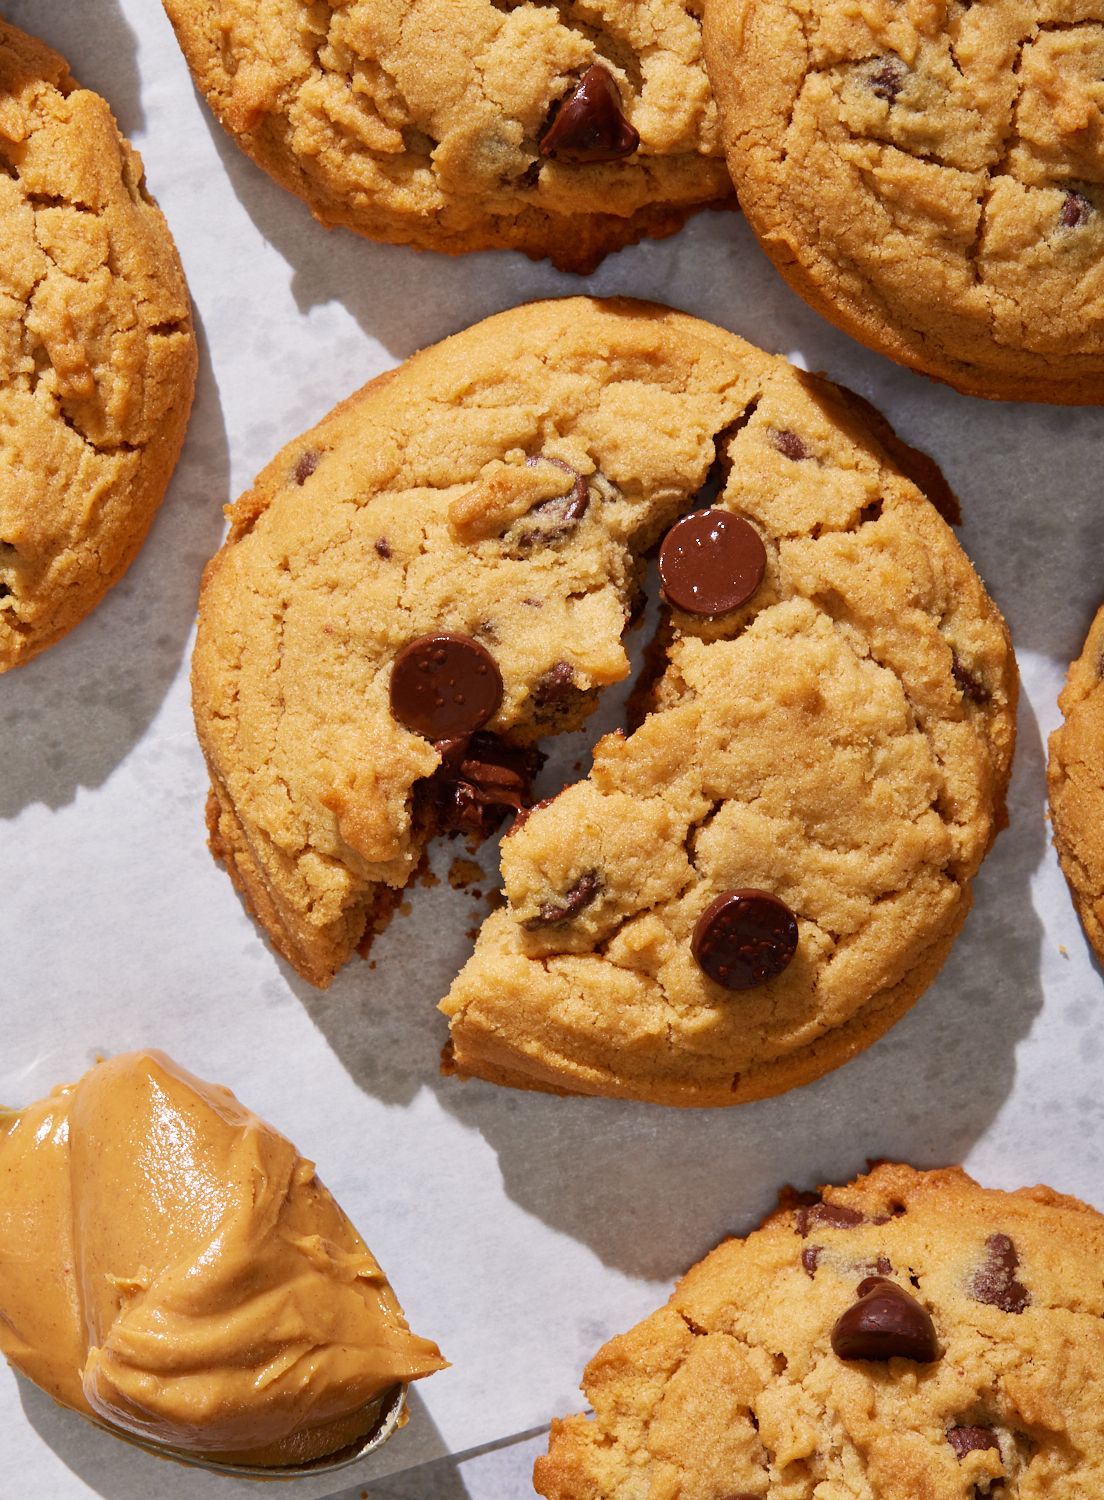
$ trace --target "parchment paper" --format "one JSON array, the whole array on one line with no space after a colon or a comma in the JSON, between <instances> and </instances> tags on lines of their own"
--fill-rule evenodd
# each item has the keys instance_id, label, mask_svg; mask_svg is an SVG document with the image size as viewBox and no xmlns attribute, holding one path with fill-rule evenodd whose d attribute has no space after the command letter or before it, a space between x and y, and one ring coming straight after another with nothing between
<instances>
[{"instance_id":1,"label":"parchment paper","mask_svg":"<svg viewBox=\"0 0 1104 1500\"><path fill-rule=\"evenodd\" d=\"M196 97L166 20L155 0L0 0L4 15L59 46L80 78L109 98L178 239L203 335L199 394L185 453L162 512L130 576L66 642L0 683L2 1101L19 1105L83 1071L98 1053L156 1044L201 1075L227 1084L309 1153L390 1274L416 1331L438 1338L454 1367L416 1389L412 1422L367 1473L385 1473L533 1428L580 1403L576 1382L598 1344L659 1304L675 1277L727 1232L748 1230L784 1184L847 1178L879 1155L926 1165L962 1161L988 1185L1045 1181L1104 1206L1101 1069L1104 997L1051 849L1044 814L1044 746L1062 679L1101 595L1103 413L971 401L899 369L839 336L786 290L736 214L702 215L677 237L620 253L586 283L506 253L447 259L328 233L236 151ZM470 948L466 934L484 907L447 884L412 892L410 916L397 918L367 964L355 963L322 996L272 956L204 846L204 771L191 724L186 674L199 571L222 537L222 510L274 452L363 382L424 345L503 307L585 289L666 300L846 382L883 408L905 438L938 458L963 502L962 540L1013 627L1025 689L1010 818L976 885L976 907L938 983L888 1037L847 1067L792 1095L726 1112L677 1112L596 1100L557 1100L442 1079L436 1065L447 1027L434 1008ZM150 1499L255 1493L255 1487L157 1463L88 1427L0 1369L0 1500ZM354 1471L283 1490L303 1499L344 1491L362 1476ZM441 875L459 848L444 845L435 865Z\"/></svg>"}]
</instances>

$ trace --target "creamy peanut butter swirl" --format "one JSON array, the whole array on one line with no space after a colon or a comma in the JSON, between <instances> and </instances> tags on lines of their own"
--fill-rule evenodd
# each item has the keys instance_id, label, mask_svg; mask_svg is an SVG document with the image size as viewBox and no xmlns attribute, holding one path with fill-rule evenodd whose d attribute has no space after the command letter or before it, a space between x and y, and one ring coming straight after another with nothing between
<instances>
[{"instance_id":1,"label":"creamy peanut butter swirl","mask_svg":"<svg viewBox=\"0 0 1104 1500\"><path fill-rule=\"evenodd\" d=\"M446 1366L435 1343L412 1335L383 1273L355 1229L292 1144L243 1107L228 1090L199 1081L158 1052L139 1052L112 1058L23 1111L0 1117L0 1348L13 1364L58 1401L154 1442L235 1463L287 1465L333 1453L364 1435L375 1423L371 1402L396 1384L420 1378Z\"/></svg>"}]
</instances>

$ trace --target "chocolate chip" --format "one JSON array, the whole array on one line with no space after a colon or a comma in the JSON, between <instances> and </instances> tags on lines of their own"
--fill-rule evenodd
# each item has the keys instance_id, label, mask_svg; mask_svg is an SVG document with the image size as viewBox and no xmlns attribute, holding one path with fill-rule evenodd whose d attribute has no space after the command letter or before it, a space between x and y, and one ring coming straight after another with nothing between
<instances>
[{"instance_id":1,"label":"chocolate chip","mask_svg":"<svg viewBox=\"0 0 1104 1500\"><path fill-rule=\"evenodd\" d=\"M946 1438L960 1462L969 1452L999 1449L999 1444L993 1429L977 1426L955 1426L946 1431Z\"/></svg>"},{"instance_id":2,"label":"chocolate chip","mask_svg":"<svg viewBox=\"0 0 1104 1500\"><path fill-rule=\"evenodd\" d=\"M799 1207L796 1213L795 1226L799 1234L804 1238L811 1228L826 1227L846 1229L855 1227L865 1221L864 1214L845 1205L825 1202L819 1202L812 1205Z\"/></svg>"},{"instance_id":3,"label":"chocolate chip","mask_svg":"<svg viewBox=\"0 0 1104 1500\"><path fill-rule=\"evenodd\" d=\"M587 480L563 460L543 455L527 457L527 466L549 463L573 476L576 483L567 493L539 502L525 515L526 527L514 535L514 545L523 552L538 545L547 546L567 536L584 516L589 506L590 492ZM534 602L527 599L523 603Z\"/></svg>"},{"instance_id":4,"label":"chocolate chip","mask_svg":"<svg viewBox=\"0 0 1104 1500\"><path fill-rule=\"evenodd\" d=\"M639 134L622 113L620 96L613 78L607 69L595 63L584 74L572 92L560 105L542 136L538 148L541 156L576 164L614 161L632 154L639 145Z\"/></svg>"},{"instance_id":5,"label":"chocolate chip","mask_svg":"<svg viewBox=\"0 0 1104 1500\"><path fill-rule=\"evenodd\" d=\"M528 803L532 780L544 759L540 751L509 745L494 733L479 731L471 735L437 742L435 746L442 758L442 764L426 784L426 797L434 809L436 826L439 831L456 831L486 837L511 809L523 817Z\"/></svg>"},{"instance_id":6,"label":"chocolate chip","mask_svg":"<svg viewBox=\"0 0 1104 1500\"><path fill-rule=\"evenodd\" d=\"M374 544L374 549L379 557L384 560L390 559L392 555L392 550L390 545L385 537L379 537Z\"/></svg>"},{"instance_id":7,"label":"chocolate chip","mask_svg":"<svg viewBox=\"0 0 1104 1500\"><path fill-rule=\"evenodd\" d=\"M558 794L543 799L527 807L520 809L510 827L505 833L507 838L519 830L533 813L550 805Z\"/></svg>"},{"instance_id":8,"label":"chocolate chip","mask_svg":"<svg viewBox=\"0 0 1104 1500\"><path fill-rule=\"evenodd\" d=\"M526 466L533 467L546 462L573 476L575 482L572 490L565 496L560 496L542 502L533 510L539 512L551 507L562 507L564 519L578 522L585 514L589 504L589 487L585 478L564 460L545 455L534 455L526 458Z\"/></svg>"},{"instance_id":9,"label":"chocolate chip","mask_svg":"<svg viewBox=\"0 0 1104 1500\"><path fill-rule=\"evenodd\" d=\"M971 701L979 705L989 702L991 696L987 688L964 667L956 656L952 652L952 672L953 678L963 695Z\"/></svg>"},{"instance_id":10,"label":"chocolate chip","mask_svg":"<svg viewBox=\"0 0 1104 1500\"><path fill-rule=\"evenodd\" d=\"M315 471L319 460L319 453L308 450L299 455L293 470L293 477L297 485L302 486Z\"/></svg>"},{"instance_id":11,"label":"chocolate chip","mask_svg":"<svg viewBox=\"0 0 1104 1500\"><path fill-rule=\"evenodd\" d=\"M801 438L795 433L789 430L783 430L773 429L770 435L773 446L786 458L796 462L807 460L810 456L810 452Z\"/></svg>"},{"instance_id":12,"label":"chocolate chip","mask_svg":"<svg viewBox=\"0 0 1104 1500\"><path fill-rule=\"evenodd\" d=\"M801 1255L801 1264L806 1273L810 1278L814 1277L820 1258L823 1253L823 1247L816 1245L803 1248Z\"/></svg>"},{"instance_id":13,"label":"chocolate chip","mask_svg":"<svg viewBox=\"0 0 1104 1500\"><path fill-rule=\"evenodd\" d=\"M872 92L878 97L891 103L895 101L904 83L908 70L906 64L896 55L889 55L879 60L874 72L869 75L869 84Z\"/></svg>"},{"instance_id":14,"label":"chocolate chip","mask_svg":"<svg viewBox=\"0 0 1104 1500\"><path fill-rule=\"evenodd\" d=\"M532 696L535 703L542 707L561 706L570 701L576 690L574 672L569 663L561 660L557 662L537 679L532 690Z\"/></svg>"},{"instance_id":15,"label":"chocolate chip","mask_svg":"<svg viewBox=\"0 0 1104 1500\"><path fill-rule=\"evenodd\" d=\"M434 741L456 738L471 733L492 718L501 704L503 688L501 675L492 655L473 638L458 633L440 632L420 637L404 646L395 659L390 680L390 707L395 718L406 727Z\"/></svg>"},{"instance_id":16,"label":"chocolate chip","mask_svg":"<svg viewBox=\"0 0 1104 1500\"><path fill-rule=\"evenodd\" d=\"M596 870L591 869L583 873L561 898L541 905L537 916L527 920L523 926L528 930L536 930L544 927L560 925L572 919L595 900L602 887L601 878Z\"/></svg>"},{"instance_id":17,"label":"chocolate chip","mask_svg":"<svg viewBox=\"0 0 1104 1500\"><path fill-rule=\"evenodd\" d=\"M938 1358L938 1348L934 1324L926 1309L898 1285L881 1277L867 1277L858 1286L858 1300L841 1315L831 1331L831 1345L839 1359L881 1361L899 1357L926 1363Z\"/></svg>"},{"instance_id":18,"label":"chocolate chip","mask_svg":"<svg viewBox=\"0 0 1104 1500\"><path fill-rule=\"evenodd\" d=\"M1060 225L1069 229L1080 227L1088 222L1093 213L1093 204L1086 196L1078 192L1071 190L1066 193L1059 216Z\"/></svg>"},{"instance_id":19,"label":"chocolate chip","mask_svg":"<svg viewBox=\"0 0 1104 1500\"><path fill-rule=\"evenodd\" d=\"M665 536L659 550L658 569L664 596L675 606L696 615L716 616L737 608L751 598L761 584L766 564L766 550L758 531L746 520L716 507L688 514L676 523Z\"/></svg>"},{"instance_id":20,"label":"chocolate chip","mask_svg":"<svg viewBox=\"0 0 1104 1500\"><path fill-rule=\"evenodd\" d=\"M976 1271L971 1284L971 1295L977 1302L995 1306L1008 1313L1021 1314L1030 1302L1030 1295L1024 1285L1014 1278L1019 1264L1018 1254L1011 1238L1005 1234L998 1233L988 1237L986 1241L987 1259Z\"/></svg>"},{"instance_id":21,"label":"chocolate chip","mask_svg":"<svg viewBox=\"0 0 1104 1500\"><path fill-rule=\"evenodd\" d=\"M798 931L795 916L782 901L767 891L744 889L722 894L709 905L698 919L691 940L691 951L699 966L708 977L728 990L743 990L759 985L779 975L792 960L797 947Z\"/></svg>"}]
</instances>

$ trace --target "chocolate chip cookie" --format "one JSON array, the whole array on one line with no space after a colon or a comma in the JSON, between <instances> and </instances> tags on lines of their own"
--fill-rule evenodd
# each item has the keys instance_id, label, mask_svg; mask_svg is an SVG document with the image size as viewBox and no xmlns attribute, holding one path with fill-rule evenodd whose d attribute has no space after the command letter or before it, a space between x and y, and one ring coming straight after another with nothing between
<instances>
[{"instance_id":1,"label":"chocolate chip cookie","mask_svg":"<svg viewBox=\"0 0 1104 1500\"><path fill-rule=\"evenodd\" d=\"M183 439L195 381L196 349L185 282L167 224L146 190L140 159L118 131L107 102L76 84L59 54L0 20L0 219L4 234L0 303L0 671L19 665L61 637L87 614L132 562L165 491Z\"/></svg>"},{"instance_id":2,"label":"chocolate chip cookie","mask_svg":"<svg viewBox=\"0 0 1104 1500\"><path fill-rule=\"evenodd\" d=\"M945 522L873 436L861 408L833 387L699 320L642 303L572 299L515 308L425 351L364 389L278 456L234 509L230 538L204 577L193 675L196 722L211 774L211 841L280 951L309 981L323 986L388 912L438 828L483 834L502 816L518 814L501 854L507 904L490 918L443 1007L452 1018L451 1068L509 1084L692 1104L727 1104L781 1090L839 1064L886 1029L932 981L968 911L972 878L1000 823L1012 749L1016 674L1004 624ZM638 602L645 554L656 544L668 609L658 654L667 660L636 733L601 740L590 777L531 810L528 788L540 736L581 724L601 688L628 675L622 633Z\"/></svg>"},{"instance_id":3,"label":"chocolate chip cookie","mask_svg":"<svg viewBox=\"0 0 1104 1500\"><path fill-rule=\"evenodd\" d=\"M306 202L321 223L347 227L374 239L452 253L495 247L515 248L575 272L590 272L606 254L649 235L670 235L697 209L732 198L701 49L700 0L600 0L576 7L533 0L353 0L340 5L296 0L259 9L254 0L164 0L192 73L221 123L263 169Z\"/></svg>"},{"instance_id":4,"label":"chocolate chip cookie","mask_svg":"<svg viewBox=\"0 0 1104 1500\"><path fill-rule=\"evenodd\" d=\"M1081 1500L1101 1492L1104 1376L1104 1219L1093 1208L1041 1186L1008 1193L983 1189L957 1168L926 1172L884 1163L850 1185L813 1194L784 1194L779 1208L745 1239L728 1240L687 1273L664 1308L604 1346L587 1367L583 1387L595 1414L553 1422L549 1451L535 1466L535 1489L549 1500L814 1500L970 1500L1046 1496L1050 1500Z\"/></svg>"},{"instance_id":5,"label":"chocolate chip cookie","mask_svg":"<svg viewBox=\"0 0 1104 1500\"><path fill-rule=\"evenodd\" d=\"M891 0L842 7L831 0L710 0L705 25L706 55L740 203L770 257L797 292L845 331L886 355L978 397L1097 404L1104 400L1104 57L1104 7L998 0L982 5L953 0L903 6Z\"/></svg>"},{"instance_id":6,"label":"chocolate chip cookie","mask_svg":"<svg viewBox=\"0 0 1104 1500\"><path fill-rule=\"evenodd\" d=\"M1098 955L1104 960L1104 607L1095 617L1080 656L1070 667L1067 683L1058 701L1066 720L1049 740L1048 783L1051 818L1057 853L1085 932Z\"/></svg>"}]
</instances>

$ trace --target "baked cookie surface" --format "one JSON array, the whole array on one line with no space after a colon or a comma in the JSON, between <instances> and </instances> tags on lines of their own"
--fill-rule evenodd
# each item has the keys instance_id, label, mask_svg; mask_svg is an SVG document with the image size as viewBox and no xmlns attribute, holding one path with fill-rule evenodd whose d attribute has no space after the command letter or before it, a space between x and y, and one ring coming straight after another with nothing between
<instances>
[{"instance_id":1,"label":"baked cookie surface","mask_svg":"<svg viewBox=\"0 0 1104 1500\"><path fill-rule=\"evenodd\" d=\"M1104 6L1048 0L1001 0L981 6L958 0L903 5L887 0L846 7L829 0L711 0L705 25L706 53L741 206L766 250L791 285L824 316L878 351L976 396L1069 403L1100 403L1104 391Z\"/></svg>"},{"instance_id":2,"label":"baked cookie surface","mask_svg":"<svg viewBox=\"0 0 1104 1500\"><path fill-rule=\"evenodd\" d=\"M837 1065L888 1027L931 981L968 911L971 880L1000 822L1012 748L1016 673L1004 625L945 521L891 461L847 396L718 328L653 305L569 299L504 312L420 354L359 392L276 458L234 509L230 539L205 573L192 678L197 727L211 772L211 840L277 947L311 983L326 985L415 873L427 839L440 827L487 832L481 813L525 805L528 747L546 732L578 726L601 688L629 675L622 634L639 595L644 552L663 536L660 567L719 454L728 481L709 511L751 534L762 555L760 580L745 603L712 616L672 607L662 643L669 661L638 731L599 742L591 776L530 813L502 845L505 897L448 997L453 1069L510 1084L696 1104L731 1103L788 1087ZM439 648L442 672L460 672L465 725L420 723L419 686ZM745 903L735 934L706 908L745 887L784 904L793 942L788 954L761 901ZM751 954L749 974L714 974Z\"/></svg>"},{"instance_id":3,"label":"baked cookie surface","mask_svg":"<svg viewBox=\"0 0 1104 1500\"><path fill-rule=\"evenodd\" d=\"M453 253L488 248L515 248L568 270L588 272L608 253L648 235L669 235L699 208L732 198L701 50L700 0L597 0L571 7L529 0L330 0L322 4L301 0L164 0L194 77L220 121L253 160L306 203L321 222L350 228L375 239Z\"/></svg>"},{"instance_id":4,"label":"baked cookie surface","mask_svg":"<svg viewBox=\"0 0 1104 1500\"><path fill-rule=\"evenodd\" d=\"M1098 956L1104 961L1104 607L1094 619L1080 657L1071 664L1067 683L1058 700L1066 722L1049 737L1048 788L1053 835L1060 862L1085 931Z\"/></svg>"},{"instance_id":5,"label":"baked cookie surface","mask_svg":"<svg viewBox=\"0 0 1104 1500\"><path fill-rule=\"evenodd\" d=\"M167 486L183 439L195 381L196 351L186 284L166 222L145 189L141 161L119 132L105 100L76 84L61 56L0 20L0 387L0 671L18 665L58 639L90 610L132 562Z\"/></svg>"},{"instance_id":6,"label":"baked cookie surface","mask_svg":"<svg viewBox=\"0 0 1104 1500\"><path fill-rule=\"evenodd\" d=\"M1083 1500L1104 1487L1104 1421L1101 1388L1104 1359L1104 1219L1093 1208L1040 1186L1007 1193L982 1189L959 1169L924 1172L885 1163L848 1186L789 1196L755 1233L723 1243L682 1278L666 1307L603 1347L587 1367L583 1387L595 1414L553 1422L549 1453L535 1464L535 1488L549 1500L917 1500L974 1500L988 1496Z\"/></svg>"}]
</instances>

